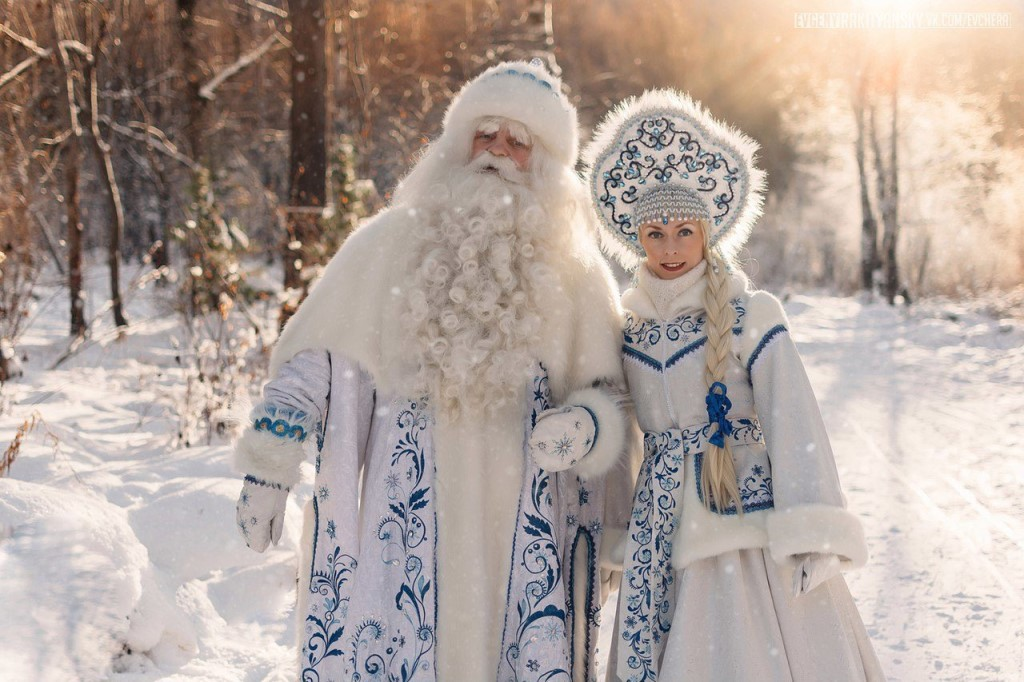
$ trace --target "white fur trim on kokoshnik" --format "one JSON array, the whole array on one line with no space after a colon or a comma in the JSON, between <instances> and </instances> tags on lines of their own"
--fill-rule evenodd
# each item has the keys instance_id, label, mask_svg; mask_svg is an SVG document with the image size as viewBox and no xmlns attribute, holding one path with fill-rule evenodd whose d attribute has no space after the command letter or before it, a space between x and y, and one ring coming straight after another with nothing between
<instances>
[{"instance_id":1,"label":"white fur trim on kokoshnik","mask_svg":"<svg viewBox=\"0 0 1024 682\"><path fill-rule=\"evenodd\" d=\"M488 117L502 117L517 121L525 125L553 156L564 164L571 166L575 164L578 151L578 127L576 110L561 91L561 80L547 72L539 58L530 62L518 61L500 63L488 69L464 86L453 99L446 113L443 125L446 135L454 132L468 139L472 135L479 120Z\"/></svg>"},{"instance_id":2,"label":"white fur trim on kokoshnik","mask_svg":"<svg viewBox=\"0 0 1024 682\"><path fill-rule=\"evenodd\" d=\"M584 153L587 170L587 185L599 220L603 247L629 270L635 269L646 258L638 240L637 208L651 202L640 201L650 192L673 186L664 196L677 199L665 202L665 218L674 218L695 196L704 203L711 230L710 243L727 258L734 256L745 241L761 211L765 186L765 173L753 164L758 143L739 131L717 120L704 108L685 94L674 90L648 90L639 97L626 99L605 117Z\"/></svg>"}]
</instances>

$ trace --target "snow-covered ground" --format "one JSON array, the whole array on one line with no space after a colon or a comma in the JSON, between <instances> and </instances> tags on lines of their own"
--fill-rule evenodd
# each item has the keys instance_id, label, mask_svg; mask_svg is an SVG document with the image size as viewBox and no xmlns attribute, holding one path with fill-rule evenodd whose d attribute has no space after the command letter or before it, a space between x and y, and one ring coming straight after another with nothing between
<instances>
[{"instance_id":1,"label":"snow-covered ground","mask_svg":"<svg viewBox=\"0 0 1024 682\"><path fill-rule=\"evenodd\" d=\"M148 288L132 301L132 335L94 344L53 370L46 369L66 350L66 301L56 288L41 287L42 300L19 349L28 355L23 378L4 387L0 400L10 401L0 417L0 448L5 448L25 420L42 419L24 440L8 477L0 480L0 680L248 680L294 680L291 610L300 500L311 494L308 482L292 498L283 543L262 556L248 551L236 533L233 510L240 482L229 466L227 443L176 449L181 382L172 336L179 335L176 318L159 304L169 294ZM980 305L925 302L908 311L826 295L793 296L786 306L829 427L850 505L863 519L872 557L867 567L847 577L887 674L894 680L1020 680L1024 676L1024 320L984 312Z\"/></svg>"}]
</instances>

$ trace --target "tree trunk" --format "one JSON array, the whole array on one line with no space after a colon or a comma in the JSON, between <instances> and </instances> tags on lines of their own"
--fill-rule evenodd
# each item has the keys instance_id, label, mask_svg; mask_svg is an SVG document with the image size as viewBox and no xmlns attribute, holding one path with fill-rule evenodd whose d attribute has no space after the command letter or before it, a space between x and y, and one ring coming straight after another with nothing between
<instances>
[{"instance_id":1,"label":"tree trunk","mask_svg":"<svg viewBox=\"0 0 1024 682\"><path fill-rule=\"evenodd\" d=\"M865 131L866 69L861 75L853 106L857 130L856 147L856 158L859 178L862 219L861 244L861 288L871 293L874 289L874 273L879 267L878 244L878 226L870 199L870 190L866 162L866 150L867 142Z\"/></svg>"},{"instance_id":2,"label":"tree trunk","mask_svg":"<svg viewBox=\"0 0 1024 682\"><path fill-rule=\"evenodd\" d=\"M289 206L287 216L287 235L283 251L285 288L300 292L299 296L286 299L281 312L281 324L286 323L308 291L309 282L303 279L303 268L309 265L314 246L320 236L319 220L326 201L326 76L325 41L326 33L324 0L289 0L289 17L291 25L292 59L291 78L292 90Z\"/></svg>"},{"instance_id":3,"label":"tree trunk","mask_svg":"<svg viewBox=\"0 0 1024 682\"><path fill-rule=\"evenodd\" d=\"M195 11L198 0L177 0L178 16L178 31L182 49L183 70L186 92L186 114L185 137L187 141L191 158L202 164L202 121L205 108L205 103L199 93L202 79L196 45Z\"/></svg>"},{"instance_id":4,"label":"tree trunk","mask_svg":"<svg viewBox=\"0 0 1024 682\"><path fill-rule=\"evenodd\" d=\"M67 213L68 257L68 286L70 302L70 333L74 338L86 335L87 327L84 314L84 300L82 268L82 234L83 226L81 222L78 186L79 170L81 154L80 149L81 141L79 135L73 131L69 137L64 164L65 194L65 202Z\"/></svg>"},{"instance_id":5,"label":"tree trunk","mask_svg":"<svg viewBox=\"0 0 1024 682\"><path fill-rule=\"evenodd\" d=\"M898 214L899 196L897 147L898 143L898 111L897 107L898 91L896 78L897 68L894 63L891 87L891 118L889 170L888 174L889 186L887 193L887 201L883 208L882 216L884 231L882 243L883 259L883 285L885 295L889 303L893 304L900 289L900 280L897 247L899 232Z\"/></svg>"},{"instance_id":6,"label":"tree trunk","mask_svg":"<svg viewBox=\"0 0 1024 682\"><path fill-rule=\"evenodd\" d=\"M102 137L98 121L98 103L96 77L100 48L100 42L105 31L105 20L101 18L99 33L101 37L94 46L92 59L87 62L84 71L85 76L84 80L90 102L87 108L90 130L89 138L99 167L102 171L102 178L108 209L108 216L111 222L108 243L108 263L110 282L112 311L116 327L127 327L128 323L124 313L120 287L121 242L124 229L124 213L109 146Z\"/></svg>"},{"instance_id":7,"label":"tree trunk","mask_svg":"<svg viewBox=\"0 0 1024 682\"><path fill-rule=\"evenodd\" d=\"M79 190L79 176L81 161L81 140L83 133L79 116L79 107L76 92L75 82L80 75L69 52L59 46L63 36L58 14L55 10L52 16L55 41L58 45L57 51L65 76L65 90L68 106L68 118L70 130L64 162L65 204L67 213L68 275L68 288L70 308L70 335L75 338L84 338L88 328L85 320L82 266L83 225L81 221Z\"/></svg>"},{"instance_id":8,"label":"tree trunk","mask_svg":"<svg viewBox=\"0 0 1024 682\"><path fill-rule=\"evenodd\" d=\"M875 163L877 190L878 197L877 202L881 216L883 230L883 234L888 233L888 225L887 220L891 213L891 206L892 199L890 193L891 188L879 140L876 119L876 110L873 103L870 107L869 121L870 125L870 137ZM885 250L886 246L883 235L883 242L881 252L877 255L880 260L879 268L884 270L886 266L885 261ZM883 281L882 290L883 295L887 295Z\"/></svg>"}]
</instances>

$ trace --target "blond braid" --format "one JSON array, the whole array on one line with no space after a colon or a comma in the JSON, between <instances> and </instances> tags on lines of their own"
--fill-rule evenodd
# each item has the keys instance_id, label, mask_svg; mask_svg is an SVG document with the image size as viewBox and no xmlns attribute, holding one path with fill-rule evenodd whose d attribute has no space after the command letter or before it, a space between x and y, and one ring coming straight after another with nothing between
<instances>
[{"instance_id":1,"label":"blond braid","mask_svg":"<svg viewBox=\"0 0 1024 682\"><path fill-rule=\"evenodd\" d=\"M709 228L704 225L704 256L707 263L705 274L707 284L704 295L704 304L707 323L707 334L705 380L709 389L716 382L725 383L725 375L732 348L732 328L737 314L730 301L729 282L726 264L720 254L709 246ZM705 464L702 479L702 490L705 506L709 508L713 499L720 512L727 506L729 500L735 503L739 514L742 509L729 437L725 436L723 448L707 443L704 459ZM712 429L717 431L717 425L712 425Z\"/></svg>"}]
</instances>

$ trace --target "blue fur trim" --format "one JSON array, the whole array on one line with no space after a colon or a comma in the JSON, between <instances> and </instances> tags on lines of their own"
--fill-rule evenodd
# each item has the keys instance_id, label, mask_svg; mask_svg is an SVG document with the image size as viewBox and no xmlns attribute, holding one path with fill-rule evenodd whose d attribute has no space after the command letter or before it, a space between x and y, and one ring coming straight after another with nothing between
<instances>
[{"instance_id":1,"label":"blue fur trim","mask_svg":"<svg viewBox=\"0 0 1024 682\"><path fill-rule=\"evenodd\" d=\"M787 328L784 325L780 324L773 327L764 335L751 355L746 365L746 370L749 375L756 360L767 345L774 337L783 332L788 332Z\"/></svg>"}]
</instances>

